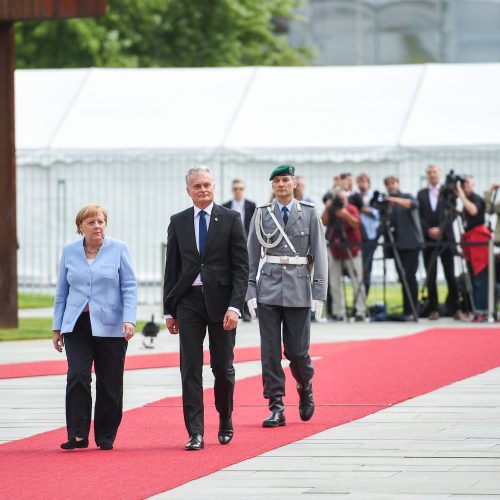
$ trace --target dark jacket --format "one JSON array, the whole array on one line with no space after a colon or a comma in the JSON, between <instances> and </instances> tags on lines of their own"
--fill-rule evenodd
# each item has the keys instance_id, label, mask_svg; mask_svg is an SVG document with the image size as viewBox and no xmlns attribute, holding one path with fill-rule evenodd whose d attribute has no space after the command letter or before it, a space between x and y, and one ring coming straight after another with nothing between
<instances>
[{"instance_id":1,"label":"dark jacket","mask_svg":"<svg viewBox=\"0 0 500 500\"><path fill-rule=\"evenodd\" d=\"M397 204L391 204L390 217L391 227L393 228L393 232L395 243L398 249L403 250L419 250L424 242L418 212L418 202L411 194L405 193L392 193L391 196L408 199L412 201L412 208L408 210Z\"/></svg>"},{"instance_id":2,"label":"dark jacket","mask_svg":"<svg viewBox=\"0 0 500 500\"><path fill-rule=\"evenodd\" d=\"M164 313L176 318L176 311L179 301L190 289L197 275L201 273L205 301L210 321L221 322L229 306L242 310L248 282L248 258L246 238L239 213L214 204L209 225L205 250L201 258L197 248L194 227L194 207L189 208L172 216L168 231L163 297Z\"/></svg>"},{"instance_id":3,"label":"dark jacket","mask_svg":"<svg viewBox=\"0 0 500 500\"><path fill-rule=\"evenodd\" d=\"M427 187L418 192L417 197L420 220L421 225L424 238L427 241L435 242L435 240L428 235L427 230L433 227L439 227L442 232L442 241L455 241L453 230L453 225L454 215L451 207L447 207L446 201L445 201L439 196L436 208L433 212L429 197L429 191Z\"/></svg>"},{"instance_id":4,"label":"dark jacket","mask_svg":"<svg viewBox=\"0 0 500 500\"><path fill-rule=\"evenodd\" d=\"M253 202L245 199L244 207L245 209L245 215L243 223L245 230L246 235L249 235L250 222L254 213L257 205ZM231 209L232 205L232 200L229 200L221 206Z\"/></svg>"}]
</instances>

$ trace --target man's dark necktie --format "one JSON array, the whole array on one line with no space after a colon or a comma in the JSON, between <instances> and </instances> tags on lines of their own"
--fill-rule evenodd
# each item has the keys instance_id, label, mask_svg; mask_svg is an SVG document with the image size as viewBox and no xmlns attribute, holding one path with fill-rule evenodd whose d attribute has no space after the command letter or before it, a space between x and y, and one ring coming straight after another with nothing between
<instances>
[{"instance_id":1,"label":"man's dark necktie","mask_svg":"<svg viewBox=\"0 0 500 500\"><path fill-rule=\"evenodd\" d=\"M207 230L206 217L205 219L206 212L202 210L199 213L199 252L201 257L204 253L207 235Z\"/></svg>"},{"instance_id":2,"label":"man's dark necktie","mask_svg":"<svg viewBox=\"0 0 500 500\"><path fill-rule=\"evenodd\" d=\"M289 217L288 214L289 209L285 206L283 206L282 209L282 218L285 225L286 225Z\"/></svg>"}]
</instances>

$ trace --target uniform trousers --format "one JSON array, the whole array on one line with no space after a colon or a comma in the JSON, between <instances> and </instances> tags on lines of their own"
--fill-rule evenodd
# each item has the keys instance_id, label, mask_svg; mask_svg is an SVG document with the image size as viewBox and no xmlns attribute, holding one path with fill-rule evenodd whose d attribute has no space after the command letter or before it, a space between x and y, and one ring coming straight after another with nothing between
<instances>
[{"instance_id":1,"label":"uniform trousers","mask_svg":"<svg viewBox=\"0 0 500 500\"><path fill-rule=\"evenodd\" d=\"M177 309L177 318L179 326L180 358L180 366L182 385L183 410L185 425L189 435L198 434L204 435L204 414L202 377L203 361L203 342L208 329L211 368L215 379L214 386L215 406L221 419L228 419L232 416L235 381L235 373L233 362L236 330L227 331L223 329L223 322L212 322L209 318L205 303L203 286L194 286L179 302Z\"/></svg>"},{"instance_id":2,"label":"uniform trousers","mask_svg":"<svg viewBox=\"0 0 500 500\"><path fill-rule=\"evenodd\" d=\"M96 445L113 444L122 418L123 398L123 378L125 357L128 343L121 337L93 337L89 312L81 314L75 325L73 332L63 334L68 366L66 393L66 419L68 436L70 440L76 437L87 438L90 432L92 407L91 378L92 363L94 363L96 382L96 393L94 417L94 434Z\"/></svg>"},{"instance_id":3,"label":"uniform trousers","mask_svg":"<svg viewBox=\"0 0 500 500\"><path fill-rule=\"evenodd\" d=\"M303 386L307 386L314 375L312 361L309 354L310 334L310 307L287 307L258 303L258 314L261 343L261 356L264 397L270 399L285 395L285 375L281 363L281 341L283 335L284 355L290 362L291 373L297 382Z\"/></svg>"}]
</instances>

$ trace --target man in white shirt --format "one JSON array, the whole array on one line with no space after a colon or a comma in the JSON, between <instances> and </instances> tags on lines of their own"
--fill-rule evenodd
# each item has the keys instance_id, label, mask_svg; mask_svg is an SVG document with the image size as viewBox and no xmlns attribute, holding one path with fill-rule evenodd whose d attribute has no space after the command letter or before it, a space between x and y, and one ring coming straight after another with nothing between
<instances>
[{"instance_id":1,"label":"man in white shirt","mask_svg":"<svg viewBox=\"0 0 500 500\"><path fill-rule=\"evenodd\" d=\"M247 235L249 231L250 222L255 211L256 205L255 203L249 200L245 199L244 192L245 194L245 185L243 181L239 179L234 179L232 182L232 187L233 199L228 201L221 206L223 206L239 212Z\"/></svg>"}]
</instances>

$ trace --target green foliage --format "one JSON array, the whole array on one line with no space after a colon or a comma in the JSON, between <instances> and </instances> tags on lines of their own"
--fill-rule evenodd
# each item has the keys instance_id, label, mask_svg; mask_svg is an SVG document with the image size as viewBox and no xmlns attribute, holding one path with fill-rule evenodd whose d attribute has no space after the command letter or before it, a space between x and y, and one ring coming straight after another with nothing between
<instances>
[{"instance_id":1,"label":"green foliage","mask_svg":"<svg viewBox=\"0 0 500 500\"><path fill-rule=\"evenodd\" d=\"M295 19L294 9L304 1L302 0L109 0L107 14L103 19L73 19L61 21L48 21L36 24L26 23L18 24L16 32L17 68L122 67L191 67L261 65L301 65L310 60L312 54L307 47L291 48L285 35L277 33L279 21Z\"/></svg>"}]
</instances>

